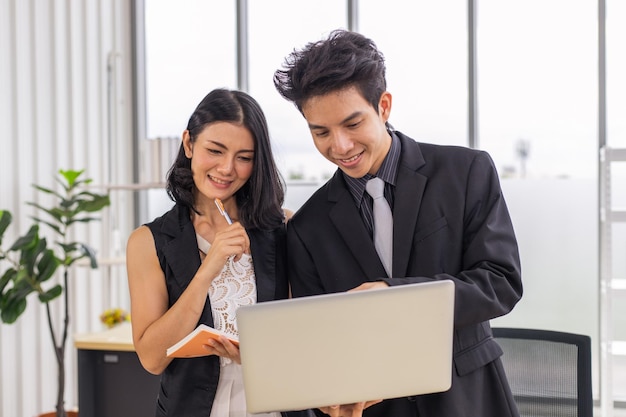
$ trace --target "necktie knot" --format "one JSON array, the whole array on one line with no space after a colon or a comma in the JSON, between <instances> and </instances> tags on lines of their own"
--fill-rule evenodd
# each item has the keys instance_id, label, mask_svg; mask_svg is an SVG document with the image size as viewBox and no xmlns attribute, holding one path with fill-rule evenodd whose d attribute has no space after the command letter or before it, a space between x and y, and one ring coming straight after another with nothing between
<instances>
[{"instance_id":1,"label":"necktie knot","mask_svg":"<svg viewBox=\"0 0 626 417\"><path fill-rule=\"evenodd\" d=\"M370 179L366 184L366 190L370 196L374 199L380 198L384 196L384 186L385 184L383 180L377 177Z\"/></svg>"}]
</instances>

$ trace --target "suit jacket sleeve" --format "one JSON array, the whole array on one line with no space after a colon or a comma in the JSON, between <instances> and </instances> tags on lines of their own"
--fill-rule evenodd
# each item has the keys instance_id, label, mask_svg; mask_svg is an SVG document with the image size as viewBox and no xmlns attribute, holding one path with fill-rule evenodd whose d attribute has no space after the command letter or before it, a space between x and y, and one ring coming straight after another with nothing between
<instances>
[{"instance_id":1,"label":"suit jacket sleeve","mask_svg":"<svg viewBox=\"0 0 626 417\"><path fill-rule=\"evenodd\" d=\"M444 205L444 216L430 223L433 227L420 227L421 231L428 230L414 244L413 256L415 265L408 266L411 271L426 272L423 276L412 275L408 278L384 278L389 285L397 285L435 280L450 279L455 282L455 325L459 326L486 321L510 312L522 295L521 269L517 243L513 227L495 168L489 155L484 152L475 152L465 174L461 163L458 181L449 181L447 187L440 189L440 200L452 202ZM426 215L436 217L433 205L425 201L421 204Z\"/></svg>"}]
</instances>

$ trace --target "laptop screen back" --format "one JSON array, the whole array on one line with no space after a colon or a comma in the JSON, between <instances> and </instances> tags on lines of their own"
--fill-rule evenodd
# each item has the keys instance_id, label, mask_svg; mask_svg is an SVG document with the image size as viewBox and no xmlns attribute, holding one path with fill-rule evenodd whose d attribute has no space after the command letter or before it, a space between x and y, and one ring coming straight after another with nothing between
<instances>
[{"instance_id":1,"label":"laptop screen back","mask_svg":"<svg viewBox=\"0 0 626 417\"><path fill-rule=\"evenodd\" d=\"M404 285L372 290L331 294L268 302L240 307L237 314L242 367L248 412L252 413L296 410L445 391L451 385L454 300L454 285L452 281L434 281L426 283Z\"/></svg>"}]
</instances>

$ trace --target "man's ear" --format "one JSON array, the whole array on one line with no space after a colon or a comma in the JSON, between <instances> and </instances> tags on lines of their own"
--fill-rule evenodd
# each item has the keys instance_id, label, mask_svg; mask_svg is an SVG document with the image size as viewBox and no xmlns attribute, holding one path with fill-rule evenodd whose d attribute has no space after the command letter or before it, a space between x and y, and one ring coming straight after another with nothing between
<instances>
[{"instance_id":1,"label":"man's ear","mask_svg":"<svg viewBox=\"0 0 626 417\"><path fill-rule=\"evenodd\" d=\"M386 91L381 94L379 101L379 113L384 122L387 122L390 116L391 109L392 105L392 96L390 92Z\"/></svg>"}]
</instances>

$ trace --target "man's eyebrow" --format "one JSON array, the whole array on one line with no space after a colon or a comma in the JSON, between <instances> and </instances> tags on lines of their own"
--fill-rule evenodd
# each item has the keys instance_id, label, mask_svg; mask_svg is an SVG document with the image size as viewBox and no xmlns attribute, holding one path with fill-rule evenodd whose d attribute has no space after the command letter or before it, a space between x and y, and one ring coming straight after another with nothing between
<instances>
[{"instance_id":1,"label":"man's eyebrow","mask_svg":"<svg viewBox=\"0 0 626 417\"><path fill-rule=\"evenodd\" d=\"M360 111L355 111L355 112L351 114L345 118L339 124L343 124L357 117L363 113ZM308 125L310 130L319 129L323 129L327 128L325 126L317 125L309 123Z\"/></svg>"}]
</instances>

